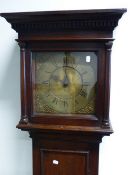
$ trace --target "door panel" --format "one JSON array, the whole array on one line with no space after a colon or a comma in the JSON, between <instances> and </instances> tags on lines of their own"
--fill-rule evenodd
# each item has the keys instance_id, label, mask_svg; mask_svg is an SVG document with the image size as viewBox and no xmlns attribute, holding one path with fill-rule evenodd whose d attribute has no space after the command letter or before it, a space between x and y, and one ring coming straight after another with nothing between
<instances>
[{"instance_id":1,"label":"door panel","mask_svg":"<svg viewBox=\"0 0 131 175\"><path fill-rule=\"evenodd\" d=\"M41 150L41 175L88 175L90 171L89 162L89 152L75 152L65 151L45 150Z\"/></svg>"}]
</instances>

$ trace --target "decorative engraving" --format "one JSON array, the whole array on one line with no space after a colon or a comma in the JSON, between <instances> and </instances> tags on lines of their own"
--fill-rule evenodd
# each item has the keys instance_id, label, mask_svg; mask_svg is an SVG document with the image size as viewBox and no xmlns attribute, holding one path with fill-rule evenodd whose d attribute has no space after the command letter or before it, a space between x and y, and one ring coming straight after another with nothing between
<instances>
[{"instance_id":1,"label":"decorative engraving","mask_svg":"<svg viewBox=\"0 0 131 175\"><path fill-rule=\"evenodd\" d=\"M95 89L97 87L94 86L91 91L90 94L89 99L88 97L89 101L88 99L89 102L85 107L78 111L78 113L82 113L95 114L96 110L95 112L95 104L96 100L95 102L96 96L95 92L96 94Z\"/></svg>"},{"instance_id":2,"label":"decorative engraving","mask_svg":"<svg viewBox=\"0 0 131 175\"><path fill-rule=\"evenodd\" d=\"M41 99L41 98L42 97L37 94L35 94L34 108L34 112L35 111L39 113L57 113L57 111L56 111L52 108L48 106L48 105L43 103Z\"/></svg>"},{"instance_id":3,"label":"decorative engraving","mask_svg":"<svg viewBox=\"0 0 131 175\"><path fill-rule=\"evenodd\" d=\"M55 110L47 105L43 103L42 102L41 98L40 96L36 94L34 104L34 111L38 112L39 113L57 113L59 112ZM91 101L90 99L89 105L88 103L84 108L79 109L81 110L76 111L76 113L83 114L87 113L88 114L94 114L95 112L95 97L93 97Z\"/></svg>"},{"instance_id":4,"label":"decorative engraving","mask_svg":"<svg viewBox=\"0 0 131 175\"><path fill-rule=\"evenodd\" d=\"M97 56L92 52L41 52L35 53L33 53L33 58L34 72L33 72L35 79L33 91L33 111L36 113L54 113L75 114L95 114L96 91L97 73ZM86 62L86 57L87 55L92 58L90 62Z\"/></svg>"}]
</instances>

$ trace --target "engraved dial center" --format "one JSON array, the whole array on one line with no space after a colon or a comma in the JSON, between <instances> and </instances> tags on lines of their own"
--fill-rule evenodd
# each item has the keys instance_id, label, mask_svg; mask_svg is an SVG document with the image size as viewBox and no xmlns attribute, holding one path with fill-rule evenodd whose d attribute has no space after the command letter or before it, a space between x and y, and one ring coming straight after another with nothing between
<instances>
[{"instance_id":1,"label":"engraved dial center","mask_svg":"<svg viewBox=\"0 0 131 175\"><path fill-rule=\"evenodd\" d=\"M82 81L81 76L77 70L71 67L69 67L65 66L67 67L62 67L55 70L51 75L49 85L50 83L50 89L53 95L59 98L65 99L72 98L77 95L80 91L82 87Z\"/></svg>"}]
</instances>

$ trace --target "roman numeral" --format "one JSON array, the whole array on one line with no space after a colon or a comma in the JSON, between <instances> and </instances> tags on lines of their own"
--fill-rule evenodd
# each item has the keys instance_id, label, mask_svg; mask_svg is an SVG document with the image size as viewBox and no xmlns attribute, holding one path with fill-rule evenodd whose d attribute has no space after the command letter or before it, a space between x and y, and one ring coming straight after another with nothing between
<instances>
[{"instance_id":1,"label":"roman numeral","mask_svg":"<svg viewBox=\"0 0 131 175\"><path fill-rule=\"evenodd\" d=\"M63 101L64 107L67 107L68 105L67 101Z\"/></svg>"},{"instance_id":2,"label":"roman numeral","mask_svg":"<svg viewBox=\"0 0 131 175\"><path fill-rule=\"evenodd\" d=\"M53 72L45 71L47 73L51 73Z\"/></svg>"},{"instance_id":3,"label":"roman numeral","mask_svg":"<svg viewBox=\"0 0 131 175\"><path fill-rule=\"evenodd\" d=\"M88 73L88 71L85 71L81 74L83 75Z\"/></svg>"},{"instance_id":4,"label":"roman numeral","mask_svg":"<svg viewBox=\"0 0 131 175\"><path fill-rule=\"evenodd\" d=\"M46 80L41 83L43 84L49 84L49 80Z\"/></svg>"},{"instance_id":5,"label":"roman numeral","mask_svg":"<svg viewBox=\"0 0 131 175\"><path fill-rule=\"evenodd\" d=\"M79 102L76 100L75 101L75 102L78 106Z\"/></svg>"},{"instance_id":6,"label":"roman numeral","mask_svg":"<svg viewBox=\"0 0 131 175\"><path fill-rule=\"evenodd\" d=\"M58 103L58 99L56 97L52 100L52 104L53 103L57 104Z\"/></svg>"}]
</instances>

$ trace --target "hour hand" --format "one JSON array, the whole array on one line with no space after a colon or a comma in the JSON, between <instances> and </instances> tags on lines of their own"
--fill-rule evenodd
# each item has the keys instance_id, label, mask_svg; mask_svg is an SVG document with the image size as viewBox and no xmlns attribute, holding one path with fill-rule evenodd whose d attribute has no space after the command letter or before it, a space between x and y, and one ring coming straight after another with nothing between
<instances>
[{"instance_id":1,"label":"hour hand","mask_svg":"<svg viewBox=\"0 0 131 175\"><path fill-rule=\"evenodd\" d=\"M67 87L69 85L69 81L67 75L65 73L64 80L61 82L63 83L63 87Z\"/></svg>"}]
</instances>

